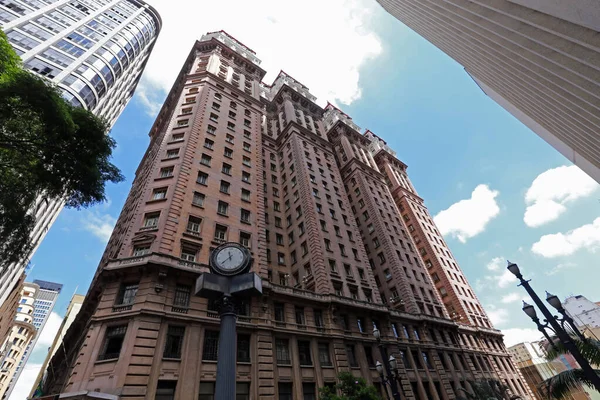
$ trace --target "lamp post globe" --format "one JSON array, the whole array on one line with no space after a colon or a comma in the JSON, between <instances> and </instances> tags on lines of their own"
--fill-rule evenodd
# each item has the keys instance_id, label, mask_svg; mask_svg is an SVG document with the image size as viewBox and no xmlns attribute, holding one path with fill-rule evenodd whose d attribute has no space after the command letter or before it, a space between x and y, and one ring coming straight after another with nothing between
<instances>
[{"instance_id":1,"label":"lamp post globe","mask_svg":"<svg viewBox=\"0 0 600 400\"><path fill-rule=\"evenodd\" d=\"M547 294L546 300L551 306L558 310L560 310L563 308L559 298L558 297L558 296L552 294L546 291L546 296Z\"/></svg>"},{"instance_id":2,"label":"lamp post globe","mask_svg":"<svg viewBox=\"0 0 600 400\"><path fill-rule=\"evenodd\" d=\"M381 337L381 335L380 331L376 328L373 329L373 334L376 340L379 341Z\"/></svg>"},{"instance_id":3,"label":"lamp post globe","mask_svg":"<svg viewBox=\"0 0 600 400\"><path fill-rule=\"evenodd\" d=\"M512 262L508 261L508 265L507 268L511 273L517 277L518 277L521 275L520 270L517 264Z\"/></svg>"},{"instance_id":4,"label":"lamp post globe","mask_svg":"<svg viewBox=\"0 0 600 400\"><path fill-rule=\"evenodd\" d=\"M376 368L377 372L381 375L383 372L383 366L380 361L377 361L376 364Z\"/></svg>"},{"instance_id":5,"label":"lamp post globe","mask_svg":"<svg viewBox=\"0 0 600 400\"><path fill-rule=\"evenodd\" d=\"M523 301L523 305L522 309L526 315L527 315L533 320L537 319L537 315L534 306Z\"/></svg>"}]
</instances>

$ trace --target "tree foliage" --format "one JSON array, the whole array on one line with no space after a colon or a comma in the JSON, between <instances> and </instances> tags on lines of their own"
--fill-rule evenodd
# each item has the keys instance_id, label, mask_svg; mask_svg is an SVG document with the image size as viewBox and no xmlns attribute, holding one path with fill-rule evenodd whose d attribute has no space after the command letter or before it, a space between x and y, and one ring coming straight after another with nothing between
<instances>
[{"instance_id":1,"label":"tree foliage","mask_svg":"<svg viewBox=\"0 0 600 400\"><path fill-rule=\"evenodd\" d=\"M509 396L508 387L495 380L482 380L471 383L472 390L470 392L460 388L460 392L456 400L497 400L520 399L520 396Z\"/></svg>"},{"instance_id":2,"label":"tree foliage","mask_svg":"<svg viewBox=\"0 0 600 400\"><path fill-rule=\"evenodd\" d=\"M339 382L336 386L337 393L340 393L340 395L335 394L327 387L320 388L319 393L319 400L381 400L376 388L372 385L368 385L365 379L356 377L349 372L341 372L338 376Z\"/></svg>"},{"instance_id":3,"label":"tree foliage","mask_svg":"<svg viewBox=\"0 0 600 400\"><path fill-rule=\"evenodd\" d=\"M544 381L540 386L540 392L551 399L561 399L568 398L570 393L575 390L580 390L583 385L593 387L592 383L587 377L582 369L572 369L561 372L554 376ZM571 338L584 358L593 366L600 366L600 343L597 339L589 338L584 341L573 335ZM546 359L551 362L561 355L570 353L567 349L559 340L554 340L554 346L547 349ZM597 374L600 374L600 370L595 370Z\"/></svg>"},{"instance_id":4,"label":"tree foliage","mask_svg":"<svg viewBox=\"0 0 600 400\"><path fill-rule=\"evenodd\" d=\"M105 200L105 182L119 182L123 180L120 170L109 161L115 145L114 139L107 135L108 124L88 111L72 106L62 98L60 90L44 79L22 68L19 58L10 45L5 35L0 30L0 268L20 259L29 251L31 244L29 239L35 220L30 211L37 199L64 198L68 207L86 207Z\"/></svg>"}]
</instances>

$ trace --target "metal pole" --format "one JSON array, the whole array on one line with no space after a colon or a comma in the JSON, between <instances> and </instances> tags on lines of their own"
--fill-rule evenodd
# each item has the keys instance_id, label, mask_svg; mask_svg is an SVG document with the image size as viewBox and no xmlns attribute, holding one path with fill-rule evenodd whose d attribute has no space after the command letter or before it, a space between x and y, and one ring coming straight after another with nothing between
<instances>
[{"instance_id":1,"label":"metal pole","mask_svg":"<svg viewBox=\"0 0 600 400\"><path fill-rule=\"evenodd\" d=\"M220 310L220 326L216 380L215 399L224 400L235 400L236 394L236 328L237 314L233 300L229 295L223 295Z\"/></svg>"},{"instance_id":2,"label":"metal pole","mask_svg":"<svg viewBox=\"0 0 600 400\"><path fill-rule=\"evenodd\" d=\"M389 364L389 359L386 348L380 340L378 344L388 378L388 381L392 392L392 396L394 400L401 400L401 398L397 388L397 382L392 373L391 368Z\"/></svg>"},{"instance_id":3,"label":"metal pole","mask_svg":"<svg viewBox=\"0 0 600 400\"><path fill-rule=\"evenodd\" d=\"M579 364L586 376L590 381L598 392L600 392L600 377L594 370L588 362L579 351L577 347L570 337L562 328L535 292L530 286L528 281L524 280L523 276L519 273L517 277L520 281L520 285L523 286L534 302L538 307L544 316L546 320L552 327L557 336Z\"/></svg>"}]
</instances>

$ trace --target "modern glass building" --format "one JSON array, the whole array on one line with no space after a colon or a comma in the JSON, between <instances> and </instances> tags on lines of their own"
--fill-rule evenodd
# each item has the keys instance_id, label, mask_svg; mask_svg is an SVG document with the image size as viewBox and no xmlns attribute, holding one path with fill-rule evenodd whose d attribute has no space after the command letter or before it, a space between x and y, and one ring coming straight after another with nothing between
<instances>
[{"instance_id":1,"label":"modern glass building","mask_svg":"<svg viewBox=\"0 0 600 400\"><path fill-rule=\"evenodd\" d=\"M63 92L65 98L74 105L83 107L106 119L113 124L132 97L161 27L161 20L156 10L139 0L0 0L0 27L6 34L10 42L23 61L24 66L57 84ZM35 246L31 254L21 263L11 265L4 270L0 270L0 304L3 303L23 272L29 259L62 209L63 203L61 199L47 200L40 198L32 211L36 216L36 225L32 234L32 240Z\"/></svg>"}]
</instances>

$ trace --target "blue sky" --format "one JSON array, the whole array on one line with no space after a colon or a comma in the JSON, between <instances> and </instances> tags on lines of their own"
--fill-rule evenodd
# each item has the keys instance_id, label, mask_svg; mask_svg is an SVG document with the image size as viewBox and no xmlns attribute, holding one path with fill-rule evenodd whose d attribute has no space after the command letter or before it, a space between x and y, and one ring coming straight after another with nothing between
<instances>
[{"instance_id":1,"label":"blue sky","mask_svg":"<svg viewBox=\"0 0 600 400\"><path fill-rule=\"evenodd\" d=\"M62 282L65 288L54 311L63 315L72 294L85 292L104 249L107 238L129 191L134 172L148 144L147 133L153 121L152 114L172 82L194 40L207 31L224 29L255 50L269 73L265 81L270 83L280 68L309 86L321 102L334 101L363 128L368 128L387 141L407 165L410 178L432 214L437 216L449 246L497 327L506 331L509 342L537 337L532 325L520 310L520 301L526 294L504 275L504 258L517 262L539 293L547 289L562 297L572 294L581 294L598 301L596 283L600 277L594 252L600 245L600 221L592 225L600 215L600 190L558 153L483 93L460 65L386 13L372 0L336 0L327 5L317 2L314 6L327 7L327 16L298 30L312 14L310 5L300 8L297 2L283 7L280 2L266 1L262 11L248 10L238 17L217 8L214 20L192 24L177 23L174 12L161 1L151 2L161 12L165 25L141 87L114 127L112 134L118 143L113 162L121 168L128 181L107 187L109 202L87 210L64 210L33 258L34 267L28 278ZM258 12L265 22L249 26L235 19ZM44 348L39 346L30 359L31 369L43 360ZM523 219L528 206L532 205L527 225ZM184 35L185 40L172 40L178 35Z\"/></svg>"}]
</instances>

